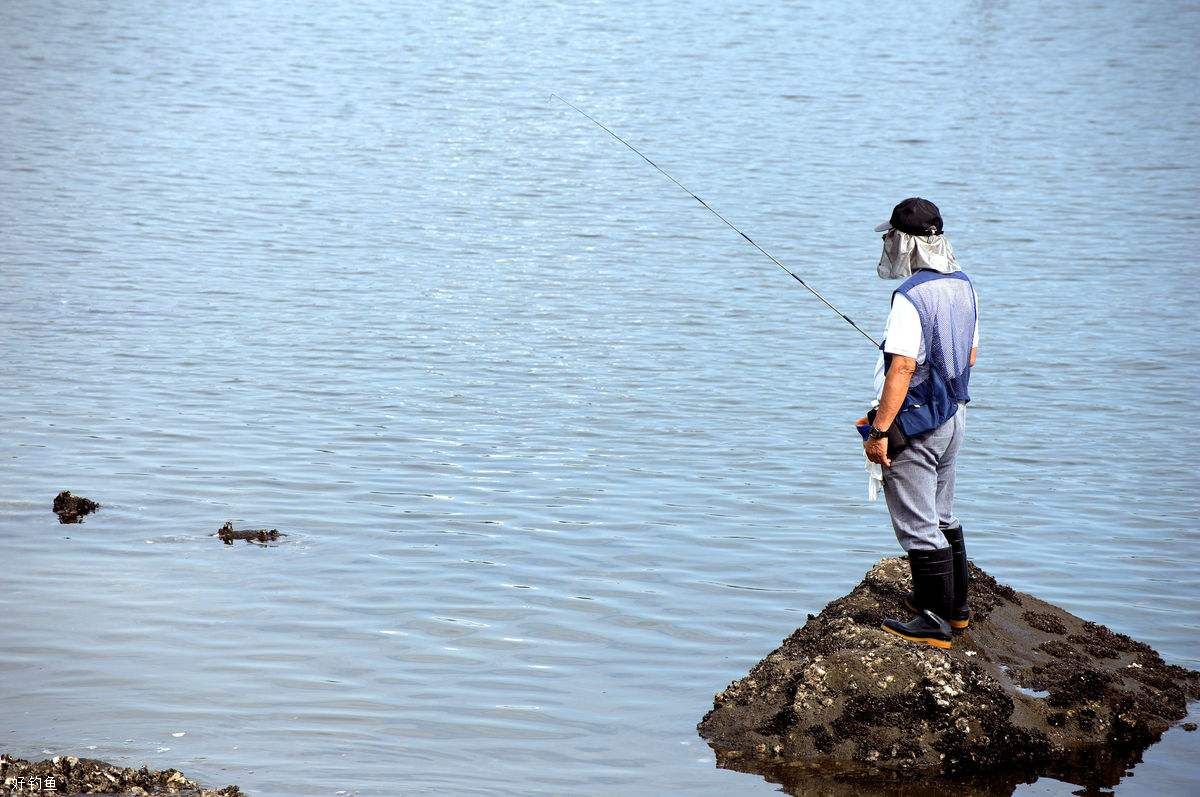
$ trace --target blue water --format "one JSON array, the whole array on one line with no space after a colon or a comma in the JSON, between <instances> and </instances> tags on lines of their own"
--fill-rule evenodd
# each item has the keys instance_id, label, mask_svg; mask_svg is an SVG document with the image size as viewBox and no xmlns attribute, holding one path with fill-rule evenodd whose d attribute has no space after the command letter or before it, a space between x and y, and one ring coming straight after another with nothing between
<instances>
[{"instance_id":1,"label":"blue water","mask_svg":"<svg viewBox=\"0 0 1200 797\"><path fill-rule=\"evenodd\" d=\"M1002 580L1154 645L1170 663L1200 667L1200 478L1188 429L1200 383L1195 345L1200 6L1157 2L1057 7L1019 1L878 5L745 3L27 3L0 5L0 534L0 750L27 758L66 752L182 770L214 786L235 781L256 797L350 794L769 794L775 787L754 776L721 770L693 728L718 692L896 546L882 504L869 504L854 421L869 399L874 352L863 338L634 155L549 96L556 91L615 127L877 335L894 285L876 279L877 224L906 195L933 198L982 302L982 339L958 494L973 559ZM1122 795L1200 792L1196 735L1173 732L1115 791ZM61 488L98 499L105 507L80 526L59 526L48 505ZM225 520L287 533L278 547L224 546L210 536ZM1019 793L1069 794L1075 787L1043 779Z\"/></svg>"}]
</instances>

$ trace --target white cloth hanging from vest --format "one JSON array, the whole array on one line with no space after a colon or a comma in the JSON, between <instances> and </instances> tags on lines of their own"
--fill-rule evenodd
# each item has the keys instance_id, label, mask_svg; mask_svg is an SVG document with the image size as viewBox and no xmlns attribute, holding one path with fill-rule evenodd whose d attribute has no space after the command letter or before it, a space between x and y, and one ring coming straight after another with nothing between
<instances>
[{"instance_id":1,"label":"white cloth hanging from vest","mask_svg":"<svg viewBox=\"0 0 1200 797\"><path fill-rule=\"evenodd\" d=\"M883 473L881 465L867 460L866 465L866 469L868 473L868 501L874 502L878 500L878 496L883 486Z\"/></svg>"}]
</instances>

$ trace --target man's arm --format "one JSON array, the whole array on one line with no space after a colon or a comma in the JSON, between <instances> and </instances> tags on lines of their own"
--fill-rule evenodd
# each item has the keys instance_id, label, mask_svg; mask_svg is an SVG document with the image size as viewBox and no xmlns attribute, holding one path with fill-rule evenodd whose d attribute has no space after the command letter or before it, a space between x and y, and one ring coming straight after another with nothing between
<instances>
[{"instance_id":1,"label":"man's arm","mask_svg":"<svg viewBox=\"0 0 1200 797\"><path fill-rule=\"evenodd\" d=\"M914 358L893 354L891 360L873 425L879 430L888 430L905 401L911 379L916 369L917 364ZM876 440L868 440L863 443L868 460L890 467L891 462L887 450L887 437Z\"/></svg>"},{"instance_id":2,"label":"man's arm","mask_svg":"<svg viewBox=\"0 0 1200 797\"><path fill-rule=\"evenodd\" d=\"M972 347L969 357L969 366L974 367L976 363L977 355L977 347Z\"/></svg>"}]
</instances>

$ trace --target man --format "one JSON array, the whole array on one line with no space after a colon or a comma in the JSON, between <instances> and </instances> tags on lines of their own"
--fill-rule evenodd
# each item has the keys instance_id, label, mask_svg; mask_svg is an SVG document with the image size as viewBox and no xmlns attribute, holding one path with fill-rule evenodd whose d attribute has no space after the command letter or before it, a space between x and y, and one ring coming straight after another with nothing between
<instances>
[{"instance_id":1,"label":"man","mask_svg":"<svg viewBox=\"0 0 1200 797\"><path fill-rule=\"evenodd\" d=\"M876 272L884 279L906 278L893 295L877 376L879 403L864 445L867 459L884 466L883 489L896 536L908 556L913 588L905 603L918 614L906 622L887 618L882 628L909 641L950 649L952 630L968 627L967 585L968 575L962 527L953 514L956 458L963 440L970 371L976 360L978 342L977 297L969 279L957 266L953 249L943 233L943 221L937 206L925 199L909 198L895 206L889 221L875 228L883 234L883 252Z\"/></svg>"}]
</instances>

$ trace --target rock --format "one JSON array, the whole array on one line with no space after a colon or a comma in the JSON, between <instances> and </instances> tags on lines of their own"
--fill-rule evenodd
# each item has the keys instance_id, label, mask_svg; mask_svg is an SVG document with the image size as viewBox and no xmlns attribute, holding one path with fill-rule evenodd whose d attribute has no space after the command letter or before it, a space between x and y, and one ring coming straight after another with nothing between
<instances>
[{"instance_id":1,"label":"rock","mask_svg":"<svg viewBox=\"0 0 1200 797\"><path fill-rule=\"evenodd\" d=\"M68 491L62 491L55 498L52 505L52 509L57 515L61 524L79 523L82 517L99 509L101 505L87 498L74 495Z\"/></svg>"},{"instance_id":2,"label":"rock","mask_svg":"<svg viewBox=\"0 0 1200 797\"><path fill-rule=\"evenodd\" d=\"M124 768L94 759L61 756L46 760L35 762L0 755L0 782L3 794L74 794L179 795L183 797L246 797L237 786L230 785L220 789L206 789L173 769L155 771L143 766L139 769Z\"/></svg>"},{"instance_id":3,"label":"rock","mask_svg":"<svg viewBox=\"0 0 1200 797\"><path fill-rule=\"evenodd\" d=\"M275 529L250 529L238 530L234 529L232 522L227 522L215 533L217 537L227 545L232 545L234 540L244 540L248 543L259 543L264 545L268 542L275 541L286 535Z\"/></svg>"},{"instance_id":4,"label":"rock","mask_svg":"<svg viewBox=\"0 0 1200 797\"><path fill-rule=\"evenodd\" d=\"M1089 786L1111 786L1170 725L1186 716L1188 701L1200 698L1200 673L1166 664L1152 648L1001 584L972 564L971 624L948 651L908 642L878 629L884 616L910 616L901 603L911 584L904 558L886 558L877 563L849 594L832 602L741 678L715 697L713 708L698 725L724 767L761 774L798 792L810 793L816 777L825 783L814 793L854 793L851 785L864 779L964 783L986 774L990 790L998 776L1011 786L1042 774Z\"/></svg>"}]
</instances>

